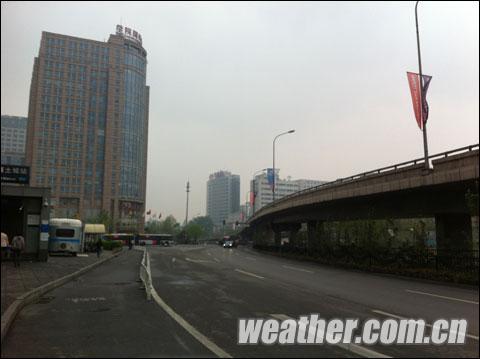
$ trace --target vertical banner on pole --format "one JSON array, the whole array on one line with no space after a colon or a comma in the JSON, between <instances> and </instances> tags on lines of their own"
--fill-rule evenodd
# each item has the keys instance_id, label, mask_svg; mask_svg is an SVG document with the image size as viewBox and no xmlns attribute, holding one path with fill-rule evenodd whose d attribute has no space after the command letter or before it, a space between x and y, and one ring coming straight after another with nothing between
<instances>
[{"instance_id":1,"label":"vertical banner on pole","mask_svg":"<svg viewBox=\"0 0 480 359\"><path fill-rule=\"evenodd\" d=\"M429 108L426 100L426 96L430 82L432 77L427 75L423 75L423 80L424 84L422 94L420 91L420 78L418 73L407 72L407 76L409 84L412 100L416 121L420 129L423 129L423 124L427 122L428 116L428 112ZM423 105L420 104L423 98Z\"/></svg>"}]
</instances>

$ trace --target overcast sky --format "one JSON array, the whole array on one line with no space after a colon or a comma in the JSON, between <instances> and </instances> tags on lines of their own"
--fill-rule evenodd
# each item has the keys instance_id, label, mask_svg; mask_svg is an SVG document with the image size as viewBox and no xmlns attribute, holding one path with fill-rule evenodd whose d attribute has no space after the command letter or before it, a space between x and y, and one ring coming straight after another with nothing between
<instances>
[{"instance_id":1,"label":"overcast sky","mask_svg":"<svg viewBox=\"0 0 480 359\"><path fill-rule=\"evenodd\" d=\"M1 19L1 114L26 116L28 112L28 97L34 57L38 55L41 32L47 31L102 41L106 41L119 23L139 31L148 54L147 83L150 87L150 109L147 187L147 207L164 216L172 214L181 222L185 215L185 182L190 178L190 218L206 212L206 182L210 173L223 169L241 175L241 199L244 203L253 172L272 165L272 140L276 134L294 128L296 132L277 140L276 165L282 177L330 180L423 156L422 135L415 122L407 80L406 71L418 71L414 8L414 2L388 3L165 3L117 2L113 3L45 2L2 2ZM430 114L428 126L429 148L432 154L479 142L479 2L426 2L419 5L419 16L423 72L433 76L428 95Z\"/></svg>"}]
</instances>

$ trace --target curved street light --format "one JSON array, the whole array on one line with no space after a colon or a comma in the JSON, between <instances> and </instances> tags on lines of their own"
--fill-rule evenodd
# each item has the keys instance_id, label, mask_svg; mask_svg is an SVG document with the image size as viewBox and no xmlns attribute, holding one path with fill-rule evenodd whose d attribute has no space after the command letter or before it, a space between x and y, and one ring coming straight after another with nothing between
<instances>
[{"instance_id":1,"label":"curved street light","mask_svg":"<svg viewBox=\"0 0 480 359\"><path fill-rule=\"evenodd\" d=\"M273 199L272 202L276 201L275 200L275 179L276 175L275 170L275 142L277 139L278 137L288 134L293 133L296 131L293 129L286 132L279 134L274 138L273 143L273 178L272 195Z\"/></svg>"}]
</instances>

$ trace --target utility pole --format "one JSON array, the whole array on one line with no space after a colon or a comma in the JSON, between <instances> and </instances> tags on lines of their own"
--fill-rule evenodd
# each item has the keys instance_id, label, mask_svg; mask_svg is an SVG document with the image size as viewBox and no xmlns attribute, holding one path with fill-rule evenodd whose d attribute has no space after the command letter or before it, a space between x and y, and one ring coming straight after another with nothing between
<instances>
[{"instance_id":1,"label":"utility pole","mask_svg":"<svg viewBox=\"0 0 480 359\"><path fill-rule=\"evenodd\" d=\"M417 9L419 1L417 1L415 7L415 17L416 25L417 45L418 54L419 70L420 92L420 107L421 119L423 127L423 132L424 152L425 170L429 170L428 151L427 131L426 124L426 119L424 116L424 95L423 91L424 85L423 81L422 68L420 46L419 31Z\"/></svg>"},{"instance_id":2,"label":"utility pole","mask_svg":"<svg viewBox=\"0 0 480 359\"><path fill-rule=\"evenodd\" d=\"M185 223L185 227L188 223L188 212L189 200L189 196L190 188L189 181L187 181L186 190L186 212Z\"/></svg>"},{"instance_id":3,"label":"utility pole","mask_svg":"<svg viewBox=\"0 0 480 359\"><path fill-rule=\"evenodd\" d=\"M185 243L189 242L188 241L187 229L188 219L188 211L189 197L190 187L189 182L187 179L186 190L186 213L184 230L185 232Z\"/></svg>"}]
</instances>

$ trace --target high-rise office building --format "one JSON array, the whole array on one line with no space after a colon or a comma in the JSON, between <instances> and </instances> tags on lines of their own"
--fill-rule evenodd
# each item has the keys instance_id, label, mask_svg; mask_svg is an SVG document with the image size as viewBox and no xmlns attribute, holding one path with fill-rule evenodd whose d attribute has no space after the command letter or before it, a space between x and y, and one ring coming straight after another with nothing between
<instances>
[{"instance_id":1,"label":"high-rise office building","mask_svg":"<svg viewBox=\"0 0 480 359\"><path fill-rule=\"evenodd\" d=\"M1 164L20 165L25 165L25 150L28 118L24 117L1 115Z\"/></svg>"},{"instance_id":2,"label":"high-rise office building","mask_svg":"<svg viewBox=\"0 0 480 359\"><path fill-rule=\"evenodd\" d=\"M146 181L149 98L149 88L146 84L146 52L142 45L141 35L129 28L117 25L116 32L104 42L46 32L42 33L39 53L34 62L30 92L28 132L27 137L27 163L30 167L32 186L51 187L53 217L75 217L85 220L96 217L102 212L110 214L114 231L142 231L144 222Z\"/></svg>"},{"instance_id":3,"label":"high-rise office building","mask_svg":"<svg viewBox=\"0 0 480 359\"><path fill-rule=\"evenodd\" d=\"M240 176L232 174L226 171L220 171L210 175L207 184L207 214L212 220L216 227L222 227L224 219L226 221L230 214L239 212L240 208Z\"/></svg>"}]
</instances>

